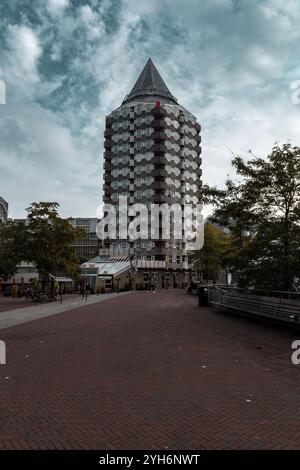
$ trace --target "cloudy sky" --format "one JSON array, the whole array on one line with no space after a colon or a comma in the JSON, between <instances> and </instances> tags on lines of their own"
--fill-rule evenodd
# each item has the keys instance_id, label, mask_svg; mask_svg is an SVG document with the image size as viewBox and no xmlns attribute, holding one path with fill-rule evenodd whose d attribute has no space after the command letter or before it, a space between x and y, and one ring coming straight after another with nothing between
<instances>
[{"instance_id":1,"label":"cloudy sky","mask_svg":"<svg viewBox=\"0 0 300 470\"><path fill-rule=\"evenodd\" d=\"M300 105L292 104L290 84L300 78L300 0L21 0L2 0L0 4L0 76L7 88L6 105L0 105L0 194L10 203L10 217L23 217L25 208L33 201L54 200L60 202L62 216L93 216L101 199L103 135L105 115L118 106L131 88L148 57L152 58L171 91L183 105L195 114L202 125L203 159L203 180L221 186L230 170L231 151L247 156L250 148L257 155L267 155L276 140L300 145Z\"/></svg>"}]
</instances>

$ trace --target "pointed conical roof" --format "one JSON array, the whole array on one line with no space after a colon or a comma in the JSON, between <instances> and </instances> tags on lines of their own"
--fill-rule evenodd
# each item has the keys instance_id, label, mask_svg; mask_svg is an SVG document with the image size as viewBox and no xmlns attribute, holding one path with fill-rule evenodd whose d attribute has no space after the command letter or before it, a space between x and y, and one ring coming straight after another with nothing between
<instances>
[{"instance_id":1,"label":"pointed conical roof","mask_svg":"<svg viewBox=\"0 0 300 470\"><path fill-rule=\"evenodd\" d=\"M122 104L137 100L140 101L149 101L149 99L162 99L167 102L176 103L177 105L177 99L172 95L159 73L151 59L149 58L141 73L136 82L130 93L127 95Z\"/></svg>"}]
</instances>

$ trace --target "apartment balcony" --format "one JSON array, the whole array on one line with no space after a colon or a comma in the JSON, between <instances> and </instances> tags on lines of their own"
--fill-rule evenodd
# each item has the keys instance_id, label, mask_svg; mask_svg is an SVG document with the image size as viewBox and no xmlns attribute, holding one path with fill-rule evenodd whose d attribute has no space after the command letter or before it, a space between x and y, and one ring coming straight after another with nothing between
<instances>
[{"instance_id":1,"label":"apartment balcony","mask_svg":"<svg viewBox=\"0 0 300 470\"><path fill-rule=\"evenodd\" d=\"M166 261L156 260L133 260L132 265L137 269L166 269Z\"/></svg>"},{"instance_id":2,"label":"apartment balcony","mask_svg":"<svg viewBox=\"0 0 300 470\"><path fill-rule=\"evenodd\" d=\"M106 128L104 132L104 136L105 138L108 137L110 138L112 136L113 132L112 128Z\"/></svg>"},{"instance_id":3,"label":"apartment balcony","mask_svg":"<svg viewBox=\"0 0 300 470\"><path fill-rule=\"evenodd\" d=\"M166 126L166 124L164 120L160 119L154 119L156 120L152 121L151 126L156 130L161 130L165 128Z\"/></svg>"},{"instance_id":4,"label":"apartment balcony","mask_svg":"<svg viewBox=\"0 0 300 470\"><path fill-rule=\"evenodd\" d=\"M111 171L112 167L112 165L110 161L105 161L103 167L106 171Z\"/></svg>"},{"instance_id":5,"label":"apartment balcony","mask_svg":"<svg viewBox=\"0 0 300 470\"><path fill-rule=\"evenodd\" d=\"M129 256L133 255L134 251L133 248L115 248L111 247L109 248L105 248L99 249L99 256L107 256L120 257Z\"/></svg>"},{"instance_id":6,"label":"apartment balcony","mask_svg":"<svg viewBox=\"0 0 300 470\"><path fill-rule=\"evenodd\" d=\"M104 152L104 158L105 160L109 160L111 159L113 155L111 151L112 150L106 149Z\"/></svg>"},{"instance_id":7,"label":"apartment balcony","mask_svg":"<svg viewBox=\"0 0 300 470\"><path fill-rule=\"evenodd\" d=\"M105 172L104 177L105 184L110 183L112 182L114 178L112 176L109 172Z\"/></svg>"},{"instance_id":8,"label":"apartment balcony","mask_svg":"<svg viewBox=\"0 0 300 470\"><path fill-rule=\"evenodd\" d=\"M162 154L166 152L166 146L161 143L157 144L154 144L153 149L154 153L158 154Z\"/></svg>"},{"instance_id":9,"label":"apartment balcony","mask_svg":"<svg viewBox=\"0 0 300 470\"><path fill-rule=\"evenodd\" d=\"M104 148L107 149L111 149L112 145L112 141L110 139L106 139L104 143Z\"/></svg>"},{"instance_id":10,"label":"apartment balcony","mask_svg":"<svg viewBox=\"0 0 300 470\"><path fill-rule=\"evenodd\" d=\"M188 270L189 266L187 261L179 262L181 263L173 262L169 262L161 260L146 260L133 259L132 264L135 269L160 269L176 271L179 270Z\"/></svg>"},{"instance_id":11,"label":"apartment balcony","mask_svg":"<svg viewBox=\"0 0 300 470\"><path fill-rule=\"evenodd\" d=\"M145 176L143 175L156 177L158 178L167 177L170 175L165 171L167 170L160 168L156 168L150 171L144 171L138 174L140 175L137 176Z\"/></svg>"},{"instance_id":12,"label":"apartment balcony","mask_svg":"<svg viewBox=\"0 0 300 470\"><path fill-rule=\"evenodd\" d=\"M153 159L152 158L152 163L155 165L161 165L165 166L166 162L165 158L163 157L165 156L159 155L155 155ZM165 152L160 152L163 153Z\"/></svg>"},{"instance_id":13,"label":"apartment balcony","mask_svg":"<svg viewBox=\"0 0 300 470\"><path fill-rule=\"evenodd\" d=\"M103 186L103 190L106 195L111 195L114 191L111 186L104 184Z\"/></svg>"},{"instance_id":14,"label":"apartment balcony","mask_svg":"<svg viewBox=\"0 0 300 470\"><path fill-rule=\"evenodd\" d=\"M151 202L155 204L168 203L170 202L170 197L169 197L164 194L155 193L154 197L152 198Z\"/></svg>"},{"instance_id":15,"label":"apartment balcony","mask_svg":"<svg viewBox=\"0 0 300 470\"><path fill-rule=\"evenodd\" d=\"M156 131L152 134L152 138L156 141L162 141L166 140L166 134L164 132Z\"/></svg>"},{"instance_id":16,"label":"apartment balcony","mask_svg":"<svg viewBox=\"0 0 300 470\"><path fill-rule=\"evenodd\" d=\"M151 184L151 188L158 190L164 190L168 188L168 186L165 182L161 181L155 181L155 182Z\"/></svg>"},{"instance_id":17,"label":"apartment balcony","mask_svg":"<svg viewBox=\"0 0 300 470\"><path fill-rule=\"evenodd\" d=\"M160 246L153 248L152 252L153 251L156 255L167 255L169 254L169 250L165 247Z\"/></svg>"},{"instance_id":18,"label":"apartment balcony","mask_svg":"<svg viewBox=\"0 0 300 470\"><path fill-rule=\"evenodd\" d=\"M165 110L161 107L158 107L154 109L152 113L154 115L155 119L158 119L165 116L167 114Z\"/></svg>"},{"instance_id":19,"label":"apartment balcony","mask_svg":"<svg viewBox=\"0 0 300 470\"><path fill-rule=\"evenodd\" d=\"M175 271L178 270L187 270L189 269L189 265L187 261L182 261L178 263L176 262L167 262L167 268Z\"/></svg>"}]
</instances>

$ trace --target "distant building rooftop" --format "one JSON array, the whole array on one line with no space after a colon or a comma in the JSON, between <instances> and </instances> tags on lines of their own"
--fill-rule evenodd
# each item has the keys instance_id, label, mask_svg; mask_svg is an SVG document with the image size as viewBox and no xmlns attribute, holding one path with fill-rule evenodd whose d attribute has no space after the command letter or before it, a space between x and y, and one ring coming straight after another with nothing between
<instances>
[{"instance_id":1,"label":"distant building rooftop","mask_svg":"<svg viewBox=\"0 0 300 470\"><path fill-rule=\"evenodd\" d=\"M98 271L98 276L103 277L109 276L114 277L132 268L132 265L129 257L107 257L103 257L97 256L82 264L81 267L83 269L96 268Z\"/></svg>"}]
</instances>

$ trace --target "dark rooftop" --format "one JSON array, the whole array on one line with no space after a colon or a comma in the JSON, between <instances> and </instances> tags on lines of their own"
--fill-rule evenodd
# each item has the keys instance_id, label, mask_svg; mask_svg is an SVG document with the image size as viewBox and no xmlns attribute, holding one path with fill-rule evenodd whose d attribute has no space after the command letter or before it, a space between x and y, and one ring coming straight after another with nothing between
<instances>
[{"instance_id":1,"label":"dark rooftop","mask_svg":"<svg viewBox=\"0 0 300 470\"><path fill-rule=\"evenodd\" d=\"M174 104L177 104L177 99L173 96L163 80L154 64L150 58L149 58L141 73L136 82L130 93L126 96L122 104L126 104L133 101L149 101L155 99L160 100Z\"/></svg>"}]
</instances>

